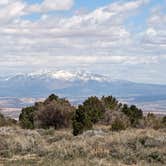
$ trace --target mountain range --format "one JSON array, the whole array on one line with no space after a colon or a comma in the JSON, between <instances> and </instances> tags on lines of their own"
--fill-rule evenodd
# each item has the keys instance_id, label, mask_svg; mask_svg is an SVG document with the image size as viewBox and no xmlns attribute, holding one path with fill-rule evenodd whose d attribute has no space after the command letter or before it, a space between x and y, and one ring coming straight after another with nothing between
<instances>
[{"instance_id":1,"label":"mountain range","mask_svg":"<svg viewBox=\"0 0 166 166\"><path fill-rule=\"evenodd\" d=\"M112 79L108 76L100 75L87 72L83 71L73 72L59 70L54 72L45 71L25 74L18 74L8 77L0 77L0 97L3 98L9 97L11 98L43 98L48 96L49 94L54 93L62 97L66 97L70 99L75 103L78 103L84 100L86 97L94 95L98 96L107 95L111 95L115 96L121 100L126 101L132 103L143 103L147 102L152 103L157 102L166 101L166 85L157 85L153 84L137 83L129 81L123 80L116 80ZM15 103L18 103L16 99L14 99Z\"/></svg>"}]
</instances>

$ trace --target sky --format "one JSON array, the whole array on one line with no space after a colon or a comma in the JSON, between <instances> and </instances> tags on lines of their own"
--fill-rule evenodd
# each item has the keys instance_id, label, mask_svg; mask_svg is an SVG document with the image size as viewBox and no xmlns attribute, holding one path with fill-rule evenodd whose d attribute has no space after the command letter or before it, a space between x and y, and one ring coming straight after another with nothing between
<instances>
[{"instance_id":1,"label":"sky","mask_svg":"<svg viewBox=\"0 0 166 166\"><path fill-rule=\"evenodd\" d=\"M27 73L46 69L51 71L58 70L64 70L75 71L83 70L94 73L108 75L114 79L123 79L137 82L166 84L166 0L60 0L0 0L0 76L2 76L19 73Z\"/></svg>"}]
</instances>

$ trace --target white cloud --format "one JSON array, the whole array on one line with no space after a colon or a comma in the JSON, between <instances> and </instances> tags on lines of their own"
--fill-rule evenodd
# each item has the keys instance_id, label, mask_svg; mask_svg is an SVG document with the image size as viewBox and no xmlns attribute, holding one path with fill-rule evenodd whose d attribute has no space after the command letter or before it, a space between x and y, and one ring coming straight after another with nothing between
<instances>
[{"instance_id":1,"label":"white cloud","mask_svg":"<svg viewBox=\"0 0 166 166\"><path fill-rule=\"evenodd\" d=\"M1 0L0 3L0 5L4 5L8 4L9 1L7 0Z\"/></svg>"},{"instance_id":2,"label":"white cloud","mask_svg":"<svg viewBox=\"0 0 166 166\"><path fill-rule=\"evenodd\" d=\"M13 20L14 19L23 15L24 14L24 10L26 5L23 1L19 0L2 0L0 3L0 24L8 23L8 22Z\"/></svg>"},{"instance_id":3,"label":"white cloud","mask_svg":"<svg viewBox=\"0 0 166 166\"><path fill-rule=\"evenodd\" d=\"M35 4L28 7L27 11L30 12L44 13L46 12L60 10L67 10L71 9L72 5L73 7L74 1L72 0L62 0L64 1L58 0L45 0L40 4Z\"/></svg>"},{"instance_id":4,"label":"white cloud","mask_svg":"<svg viewBox=\"0 0 166 166\"><path fill-rule=\"evenodd\" d=\"M0 24L8 23L12 21L21 16L31 14L34 12L35 13L46 13L51 11L64 10L70 10L74 3L74 0L65 0L61 1L57 0L45 0L39 4L29 4L25 2L27 1L21 0L1 0L0 3Z\"/></svg>"},{"instance_id":5,"label":"white cloud","mask_svg":"<svg viewBox=\"0 0 166 166\"><path fill-rule=\"evenodd\" d=\"M152 28L148 28L146 32L147 35L152 36L156 36L157 34L156 30Z\"/></svg>"},{"instance_id":6,"label":"white cloud","mask_svg":"<svg viewBox=\"0 0 166 166\"><path fill-rule=\"evenodd\" d=\"M131 66L145 66L153 66L165 61L166 44L166 15L159 13L152 13L148 21L147 28L139 33L133 33L126 25L126 21L134 14L136 10L147 4L149 1L145 0L127 1L117 1L109 5L98 8L88 13L87 12L80 15L74 15L70 17L63 17L59 18L46 12L56 10L67 10L71 8L73 4L73 1L67 0L62 1L52 0L44 0L41 4L29 5L20 0L11 0L9 1L1 0L0 4L3 8L0 7L0 43L1 47L0 52L1 71L11 68L15 70L21 69L44 68L42 67L51 68L57 67L64 68L86 68L90 70L97 70L109 72L116 70L122 73L124 68L126 73L130 72ZM38 12L43 13L41 19L34 21L26 20L20 17L27 14L32 14L32 12ZM148 68L144 72L148 74ZM134 72L134 68L132 68L132 72Z\"/></svg>"},{"instance_id":7,"label":"white cloud","mask_svg":"<svg viewBox=\"0 0 166 166\"><path fill-rule=\"evenodd\" d=\"M147 29L144 34L143 37L143 42L145 46L146 47L152 50L153 50L154 53L161 54L165 54L166 50L166 14L162 13L161 8L160 11L157 7L158 10L153 10L152 14L151 15L148 20L148 25Z\"/></svg>"}]
</instances>

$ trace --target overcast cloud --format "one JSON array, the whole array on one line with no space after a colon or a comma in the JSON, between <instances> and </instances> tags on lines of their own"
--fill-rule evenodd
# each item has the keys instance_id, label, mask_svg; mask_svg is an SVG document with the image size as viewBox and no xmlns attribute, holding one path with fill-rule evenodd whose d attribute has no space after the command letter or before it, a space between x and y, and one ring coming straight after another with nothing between
<instances>
[{"instance_id":1,"label":"overcast cloud","mask_svg":"<svg viewBox=\"0 0 166 166\"><path fill-rule=\"evenodd\" d=\"M124 0L111 2L85 12L75 12L75 6L77 2L73 0L48 0L40 1L36 0L36 3L29 3L23 0L0 0L0 7L0 75L21 72L29 72L46 68L52 70L60 69L69 70L84 70L109 75L114 78L125 79L142 82L159 83L166 84L166 77L165 73L166 67L166 7L160 4L166 4L165 0L160 0L157 5L151 0L134 0L130 1ZM82 6L76 10L81 10ZM146 10L146 17L144 17Z\"/></svg>"}]
</instances>

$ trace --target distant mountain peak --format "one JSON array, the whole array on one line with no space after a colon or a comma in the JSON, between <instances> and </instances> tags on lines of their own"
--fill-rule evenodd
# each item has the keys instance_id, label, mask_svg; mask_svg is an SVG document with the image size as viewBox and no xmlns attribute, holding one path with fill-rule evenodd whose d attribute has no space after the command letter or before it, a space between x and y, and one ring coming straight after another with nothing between
<instances>
[{"instance_id":1,"label":"distant mountain peak","mask_svg":"<svg viewBox=\"0 0 166 166\"><path fill-rule=\"evenodd\" d=\"M102 82L103 81L109 81L110 79L109 77L102 75L92 73L84 71L70 71L60 70L52 71L44 70L40 70L40 71L24 74L18 74L13 77L11 77L11 79L16 77L33 78L46 78L62 80L67 81L90 81L90 80Z\"/></svg>"}]
</instances>

